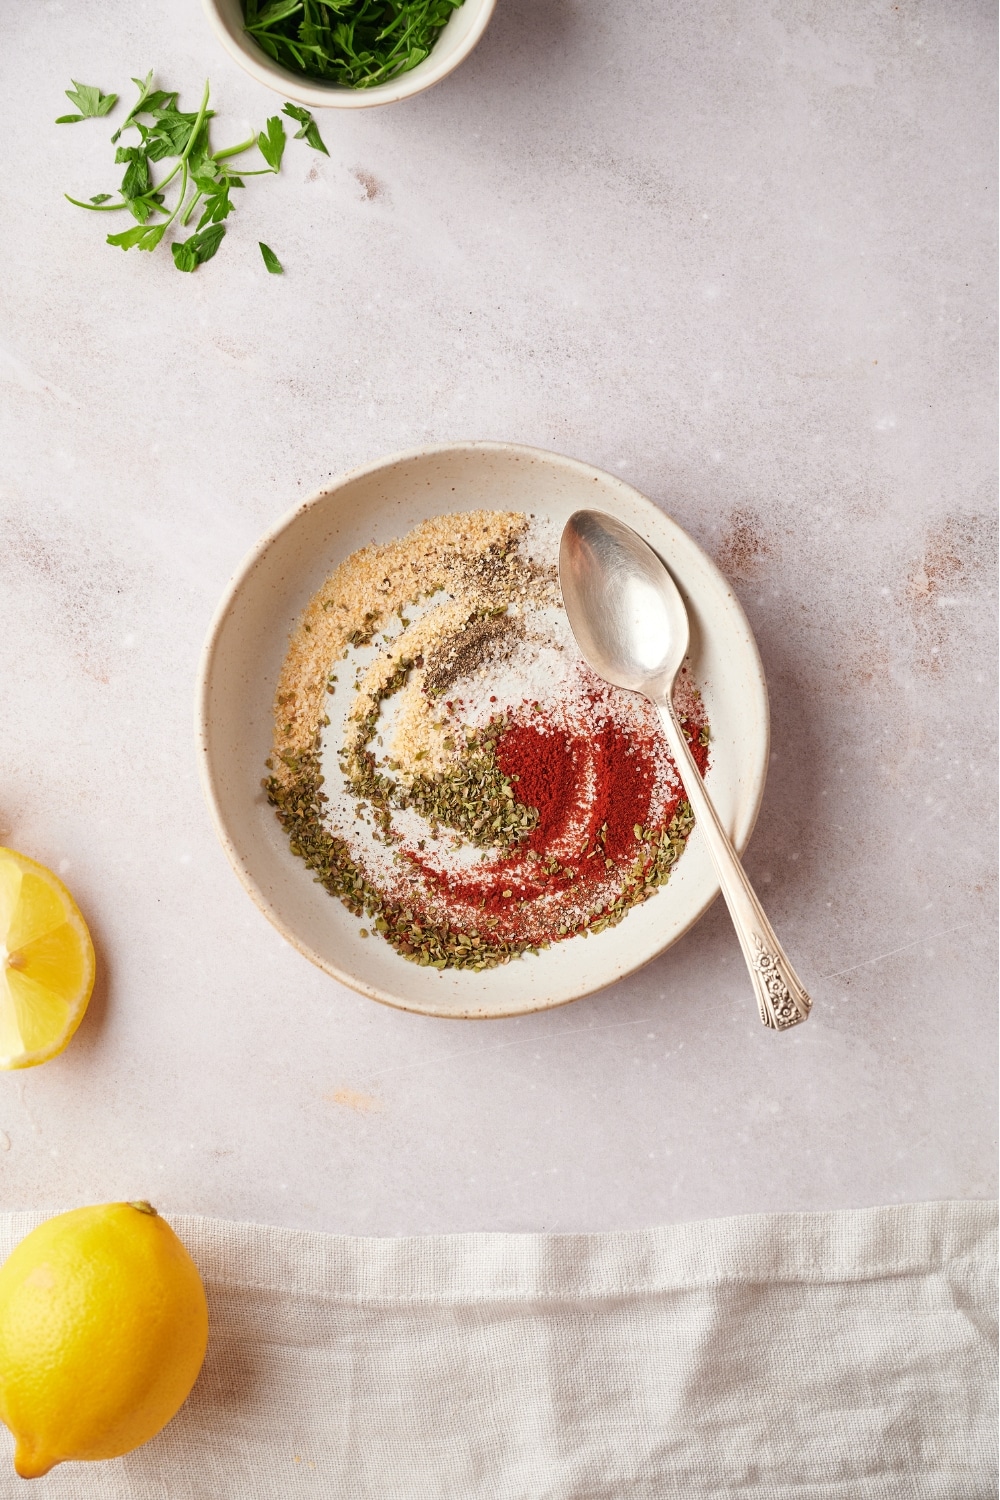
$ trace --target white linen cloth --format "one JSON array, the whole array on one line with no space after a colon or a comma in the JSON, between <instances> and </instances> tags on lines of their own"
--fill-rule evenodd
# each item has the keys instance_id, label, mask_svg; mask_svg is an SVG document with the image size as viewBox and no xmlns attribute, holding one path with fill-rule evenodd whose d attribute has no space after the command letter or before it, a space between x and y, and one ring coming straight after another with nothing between
<instances>
[{"instance_id":1,"label":"white linen cloth","mask_svg":"<svg viewBox=\"0 0 1000 1500\"><path fill-rule=\"evenodd\" d=\"M355 1500L871 1500L985 1500L996 1495L995 1384L996 1207L986 1202L943 1202L844 1212L753 1216L639 1231L594 1235L469 1234L422 1238L364 1239L167 1215L201 1267L210 1299L211 1335L206 1365L184 1409L155 1440L123 1459L97 1464L65 1464L26 1487L0 1447L0 1496L69 1500L278 1500L300 1495ZM45 1214L0 1215L0 1252L4 1255Z\"/></svg>"}]
</instances>

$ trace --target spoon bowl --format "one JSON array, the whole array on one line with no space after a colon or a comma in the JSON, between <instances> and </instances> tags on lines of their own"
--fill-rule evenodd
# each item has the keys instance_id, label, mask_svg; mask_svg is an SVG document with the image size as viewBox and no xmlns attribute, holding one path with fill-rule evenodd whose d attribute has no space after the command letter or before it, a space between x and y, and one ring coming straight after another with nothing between
<instances>
[{"instance_id":1,"label":"spoon bowl","mask_svg":"<svg viewBox=\"0 0 1000 1500\"><path fill-rule=\"evenodd\" d=\"M619 687L654 697L667 696L689 648L690 626L684 601L665 565L644 539L622 522L601 512L582 510L572 514L561 536L559 564L560 582L567 610L581 653L599 676Z\"/></svg>"}]
</instances>

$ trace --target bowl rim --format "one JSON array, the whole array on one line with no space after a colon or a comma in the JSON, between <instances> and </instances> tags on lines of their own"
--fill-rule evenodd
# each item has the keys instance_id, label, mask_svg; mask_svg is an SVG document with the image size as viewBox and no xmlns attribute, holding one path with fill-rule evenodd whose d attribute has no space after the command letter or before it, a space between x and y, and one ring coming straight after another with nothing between
<instances>
[{"instance_id":1,"label":"bowl rim","mask_svg":"<svg viewBox=\"0 0 1000 1500\"><path fill-rule=\"evenodd\" d=\"M730 605L744 628L756 664L755 683L761 698L762 719L759 780L743 827L733 831L733 845L741 856L754 831L763 800L770 758L770 707L765 674L752 628L731 584L712 559L676 521L628 481L584 461L548 449L498 440L470 440L417 446L368 461L334 476L329 482L288 510L247 552L230 579L213 614L199 660L195 690L194 721L200 783L216 835L239 881L259 911L292 947L322 971L356 993L398 1010L442 1019L463 1020L499 1020L555 1009L606 989L642 969L672 947L698 923L721 894L721 886L715 881L688 920L658 949L614 979L602 978L563 999L542 999L535 1005L478 1013L414 1003L328 961L287 923L251 874L230 835L215 790L209 746L209 696L212 671L223 626L241 588L268 551L302 515L357 480L404 462L432 458L446 453L496 452L565 465L592 479L597 476L630 491L686 537L697 548L719 588L729 596Z\"/></svg>"},{"instance_id":2,"label":"bowl rim","mask_svg":"<svg viewBox=\"0 0 1000 1500\"><path fill-rule=\"evenodd\" d=\"M297 75L275 63L248 39L235 33L227 22L218 0L202 0L203 9L216 36L228 54L256 81L298 103L317 108L370 108L414 97L439 83L472 52L487 28L495 10L496 0L463 0L464 5L480 7L461 44L451 53L433 63L435 49L416 67L370 89L352 89Z\"/></svg>"}]
</instances>

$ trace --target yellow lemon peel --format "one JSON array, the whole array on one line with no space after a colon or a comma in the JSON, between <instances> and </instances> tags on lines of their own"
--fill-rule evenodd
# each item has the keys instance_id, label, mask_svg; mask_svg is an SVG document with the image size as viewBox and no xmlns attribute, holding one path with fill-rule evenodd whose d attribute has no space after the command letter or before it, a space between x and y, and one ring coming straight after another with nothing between
<instances>
[{"instance_id":1,"label":"yellow lemon peel","mask_svg":"<svg viewBox=\"0 0 1000 1500\"><path fill-rule=\"evenodd\" d=\"M21 1241L0 1269L0 1417L15 1436L15 1471L23 1478L40 1477L61 1461L110 1459L131 1451L160 1431L184 1402L202 1366L208 1337L207 1303L199 1272L183 1244L151 1205L144 1201L84 1207L46 1221Z\"/></svg>"}]
</instances>

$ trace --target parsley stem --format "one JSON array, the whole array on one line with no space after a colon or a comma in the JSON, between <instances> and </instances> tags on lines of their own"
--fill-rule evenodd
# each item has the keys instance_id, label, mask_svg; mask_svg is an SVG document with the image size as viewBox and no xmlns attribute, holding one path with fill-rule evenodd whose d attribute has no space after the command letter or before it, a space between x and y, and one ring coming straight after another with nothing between
<instances>
[{"instance_id":1,"label":"parsley stem","mask_svg":"<svg viewBox=\"0 0 1000 1500\"><path fill-rule=\"evenodd\" d=\"M174 209L165 223L161 227L164 232L174 220L183 206L186 197L189 175L186 157L179 162L182 172L181 187L180 194Z\"/></svg>"},{"instance_id":2,"label":"parsley stem","mask_svg":"<svg viewBox=\"0 0 1000 1500\"><path fill-rule=\"evenodd\" d=\"M206 80L199 110L186 145L180 157L181 164L186 162L205 118L209 97L210 81Z\"/></svg>"},{"instance_id":3,"label":"parsley stem","mask_svg":"<svg viewBox=\"0 0 1000 1500\"><path fill-rule=\"evenodd\" d=\"M250 138L245 142L238 145L215 152L212 159L218 162L241 153L251 148L256 142L256 134L252 134Z\"/></svg>"},{"instance_id":4,"label":"parsley stem","mask_svg":"<svg viewBox=\"0 0 1000 1500\"><path fill-rule=\"evenodd\" d=\"M74 199L69 194L64 194L68 201L75 205L94 212L115 211L128 207L127 201L123 200L117 203L97 205L87 203Z\"/></svg>"},{"instance_id":5,"label":"parsley stem","mask_svg":"<svg viewBox=\"0 0 1000 1500\"><path fill-rule=\"evenodd\" d=\"M186 227L190 220L196 206L203 196L202 192L198 190L193 196L188 207L181 220L181 224Z\"/></svg>"}]
</instances>

